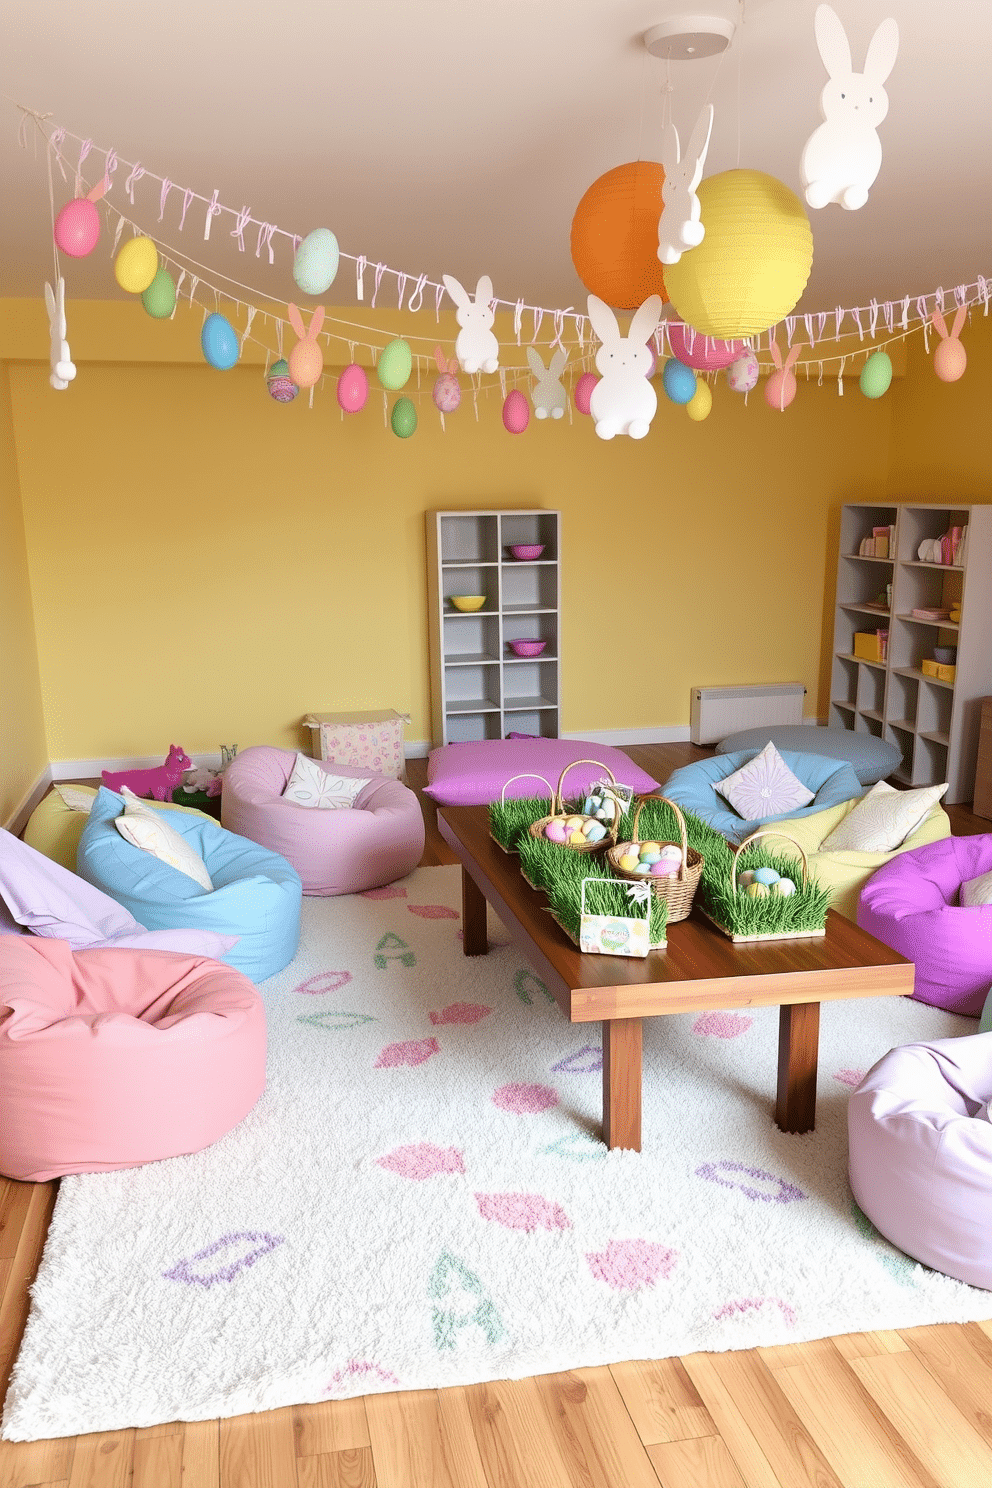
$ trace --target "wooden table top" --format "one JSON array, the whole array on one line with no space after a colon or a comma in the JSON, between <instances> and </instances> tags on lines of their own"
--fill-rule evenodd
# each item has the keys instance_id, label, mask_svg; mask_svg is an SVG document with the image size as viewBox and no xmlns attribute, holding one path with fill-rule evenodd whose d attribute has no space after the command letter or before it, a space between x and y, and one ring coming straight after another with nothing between
<instances>
[{"instance_id":1,"label":"wooden table top","mask_svg":"<svg viewBox=\"0 0 992 1488\"><path fill-rule=\"evenodd\" d=\"M905 994L913 992L914 965L844 917L828 911L825 937L735 944L695 909L686 920L668 926L668 948L650 953L646 959L582 954L548 912L546 898L523 879L517 854L508 854L490 837L487 806L438 808L439 830L572 1022L649 1016L685 1012Z\"/></svg>"}]
</instances>

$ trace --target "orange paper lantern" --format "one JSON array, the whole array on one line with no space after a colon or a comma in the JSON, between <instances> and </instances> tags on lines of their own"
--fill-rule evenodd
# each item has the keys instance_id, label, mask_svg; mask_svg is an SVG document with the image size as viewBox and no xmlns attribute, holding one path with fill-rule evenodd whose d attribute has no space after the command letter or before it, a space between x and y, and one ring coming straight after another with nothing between
<instances>
[{"instance_id":1,"label":"orange paper lantern","mask_svg":"<svg viewBox=\"0 0 992 1488\"><path fill-rule=\"evenodd\" d=\"M659 220L663 205L660 193L665 171L657 161L633 161L614 168L593 182L578 204L571 226L570 247L573 264L585 288L615 309L635 309L654 293L668 300L662 265L657 256Z\"/></svg>"}]
</instances>

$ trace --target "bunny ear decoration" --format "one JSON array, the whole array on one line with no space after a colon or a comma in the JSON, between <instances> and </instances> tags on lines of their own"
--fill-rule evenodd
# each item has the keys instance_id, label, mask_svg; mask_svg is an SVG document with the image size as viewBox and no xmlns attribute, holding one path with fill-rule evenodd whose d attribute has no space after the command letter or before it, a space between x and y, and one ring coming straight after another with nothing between
<instances>
[{"instance_id":1,"label":"bunny ear decoration","mask_svg":"<svg viewBox=\"0 0 992 1488\"><path fill-rule=\"evenodd\" d=\"M693 192L701 181L711 135L714 117L713 105L708 105L700 115L695 124L686 147L686 163L693 162L689 187Z\"/></svg>"},{"instance_id":2,"label":"bunny ear decoration","mask_svg":"<svg viewBox=\"0 0 992 1488\"><path fill-rule=\"evenodd\" d=\"M672 121L668 121L665 126L663 136L663 147L661 153L661 163L664 169L666 179L674 175L681 158L679 136L676 127Z\"/></svg>"},{"instance_id":3,"label":"bunny ear decoration","mask_svg":"<svg viewBox=\"0 0 992 1488\"><path fill-rule=\"evenodd\" d=\"M869 81L880 86L886 81L894 66L898 52L899 38L898 26L895 18L889 17L880 24L873 36L867 50L863 73Z\"/></svg>"},{"instance_id":4,"label":"bunny ear decoration","mask_svg":"<svg viewBox=\"0 0 992 1488\"><path fill-rule=\"evenodd\" d=\"M528 346L526 349L528 361L532 371L536 377L540 379L545 376L546 370L544 363L534 347Z\"/></svg>"},{"instance_id":5,"label":"bunny ear decoration","mask_svg":"<svg viewBox=\"0 0 992 1488\"><path fill-rule=\"evenodd\" d=\"M790 349L786 357L784 365L784 369L787 373L793 366L803 349L803 345L798 343Z\"/></svg>"},{"instance_id":6,"label":"bunny ear decoration","mask_svg":"<svg viewBox=\"0 0 992 1488\"><path fill-rule=\"evenodd\" d=\"M442 281L451 299L460 307L464 307L470 303L470 298L461 283L451 275L443 274Z\"/></svg>"},{"instance_id":7,"label":"bunny ear decoration","mask_svg":"<svg viewBox=\"0 0 992 1488\"><path fill-rule=\"evenodd\" d=\"M323 306L318 306L313 313L307 335L308 339L315 340L323 325L325 314L325 310Z\"/></svg>"},{"instance_id":8,"label":"bunny ear decoration","mask_svg":"<svg viewBox=\"0 0 992 1488\"><path fill-rule=\"evenodd\" d=\"M628 340L635 345L646 344L654 333L661 319L662 303L660 295L649 296L635 312L632 318L628 332Z\"/></svg>"},{"instance_id":9,"label":"bunny ear decoration","mask_svg":"<svg viewBox=\"0 0 992 1488\"><path fill-rule=\"evenodd\" d=\"M776 368L781 369L783 366L781 353L776 340L771 340L769 348L772 360Z\"/></svg>"},{"instance_id":10,"label":"bunny ear decoration","mask_svg":"<svg viewBox=\"0 0 992 1488\"><path fill-rule=\"evenodd\" d=\"M615 314L604 302L594 295L590 294L587 301L588 314L590 322L597 336L602 343L619 340L619 327Z\"/></svg>"},{"instance_id":11,"label":"bunny ear decoration","mask_svg":"<svg viewBox=\"0 0 992 1488\"><path fill-rule=\"evenodd\" d=\"M935 310L931 317L931 322L933 326L942 340L948 338L948 332L945 320L941 312Z\"/></svg>"},{"instance_id":12,"label":"bunny ear decoration","mask_svg":"<svg viewBox=\"0 0 992 1488\"><path fill-rule=\"evenodd\" d=\"M435 360L439 370L443 374L451 370L448 365L447 361L440 346L436 346L434 350Z\"/></svg>"},{"instance_id":13,"label":"bunny ear decoration","mask_svg":"<svg viewBox=\"0 0 992 1488\"><path fill-rule=\"evenodd\" d=\"M814 19L814 33L820 55L829 76L835 77L851 74L852 66L850 46L842 22L829 5L821 3L817 8Z\"/></svg>"},{"instance_id":14,"label":"bunny ear decoration","mask_svg":"<svg viewBox=\"0 0 992 1488\"><path fill-rule=\"evenodd\" d=\"M110 188L111 182L110 176L106 175L101 182L94 186L86 195L86 200L94 203L102 198Z\"/></svg>"},{"instance_id":15,"label":"bunny ear decoration","mask_svg":"<svg viewBox=\"0 0 992 1488\"><path fill-rule=\"evenodd\" d=\"M951 332L951 338L958 338L965 322L968 312L968 307L964 304L957 311Z\"/></svg>"},{"instance_id":16,"label":"bunny ear decoration","mask_svg":"<svg viewBox=\"0 0 992 1488\"><path fill-rule=\"evenodd\" d=\"M298 307L294 304L290 303L288 306L288 315L290 323L294 331L299 338L304 339L306 334L302 318Z\"/></svg>"},{"instance_id":17,"label":"bunny ear decoration","mask_svg":"<svg viewBox=\"0 0 992 1488\"><path fill-rule=\"evenodd\" d=\"M491 278L487 275L484 275L479 278L476 289L475 300L477 305L488 305L493 297L493 286Z\"/></svg>"},{"instance_id":18,"label":"bunny ear decoration","mask_svg":"<svg viewBox=\"0 0 992 1488\"><path fill-rule=\"evenodd\" d=\"M549 369L551 375L556 378L560 376L567 362L569 353L567 349L559 348L552 356Z\"/></svg>"}]
</instances>

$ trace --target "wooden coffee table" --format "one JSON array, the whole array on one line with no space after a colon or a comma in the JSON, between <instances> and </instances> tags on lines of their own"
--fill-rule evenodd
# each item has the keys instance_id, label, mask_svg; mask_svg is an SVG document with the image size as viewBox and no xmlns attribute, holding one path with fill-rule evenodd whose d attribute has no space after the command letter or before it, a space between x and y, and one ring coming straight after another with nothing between
<instances>
[{"instance_id":1,"label":"wooden coffee table","mask_svg":"<svg viewBox=\"0 0 992 1488\"><path fill-rule=\"evenodd\" d=\"M695 910L688 919L668 927L668 948L639 959L581 954L547 911L545 895L531 888L521 874L517 855L505 853L490 836L487 806L438 808L439 830L462 864L463 952L470 957L488 952L486 904L490 904L571 1022L603 1022L603 1136L607 1146L641 1150L642 1019L662 1015L766 1005L780 1006L776 1123L786 1132L803 1133L814 1128L820 1002L913 993L914 965L843 917L829 911L825 937L735 944Z\"/></svg>"}]
</instances>

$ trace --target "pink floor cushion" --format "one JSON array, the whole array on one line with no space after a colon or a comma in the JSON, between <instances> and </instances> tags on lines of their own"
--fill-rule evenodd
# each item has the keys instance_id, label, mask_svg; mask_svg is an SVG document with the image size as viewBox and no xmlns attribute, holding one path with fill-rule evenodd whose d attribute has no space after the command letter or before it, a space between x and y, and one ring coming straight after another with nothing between
<instances>
[{"instance_id":1,"label":"pink floor cushion","mask_svg":"<svg viewBox=\"0 0 992 1488\"><path fill-rule=\"evenodd\" d=\"M270 746L254 746L240 751L225 771L222 798L222 823L225 828L279 853L293 865L302 880L304 895L325 896L359 892L387 884L409 873L421 860L425 843L425 826L418 795L397 780L333 762L313 761L327 773L350 779L368 779L350 807L326 808L299 805L282 797L296 762L296 753Z\"/></svg>"},{"instance_id":2,"label":"pink floor cushion","mask_svg":"<svg viewBox=\"0 0 992 1488\"><path fill-rule=\"evenodd\" d=\"M965 907L957 903L961 884L992 869L992 835L946 837L892 858L871 877L861 891L856 920L864 929L914 962L916 969L914 998L956 1013L979 1017L992 981L992 905Z\"/></svg>"},{"instance_id":3,"label":"pink floor cushion","mask_svg":"<svg viewBox=\"0 0 992 1488\"><path fill-rule=\"evenodd\" d=\"M532 771L555 788L566 765L585 760L596 762L590 765L578 764L566 774L563 789L567 798L582 795L594 780L607 778L603 766L610 770L618 783L631 787L638 795L656 790L659 784L618 748L589 741L549 738L491 740L451 744L431 751L428 761L428 783L424 791L440 805L483 805L499 799L505 785L507 798L542 796L548 792L539 778L512 778Z\"/></svg>"},{"instance_id":4,"label":"pink floor cushion","mask_svg":"<svg viewBox=\"0 0 992 1488\"><path fill-rule=\"evenodd\" d=\"M895 1245L923 1264L970 1285L992 1290L992 1126L987 1113L992 1090L992 1036L981 1034L895 1048L875 1064L850 1098L848 1109L850 1183L857 1203L880 1232Z\"/></svg>"},{"instance_id":5,"label":"pink floor cushion","mask_svg":"<svg viewBox=\"0 0 992 1488\"><path fill-rule=\"evenodd\" d=\"M253 1107L265 1087L266 1031L262 999L247 976L215 960L167 952L112 948L73 951L65 941L13 935L0 938L0 1173L21 1181L43 1181L62 1175L124 1168L201 1150L233 1128Z\"/></svg>"}]
</instances>

